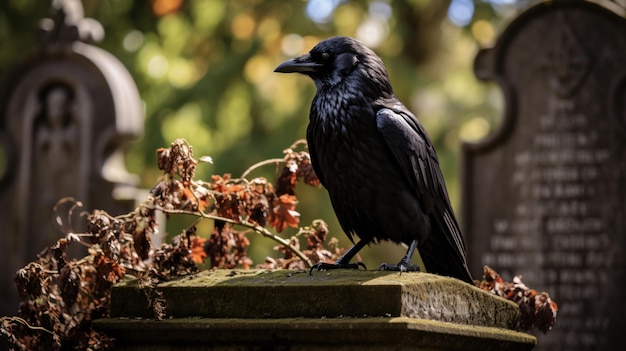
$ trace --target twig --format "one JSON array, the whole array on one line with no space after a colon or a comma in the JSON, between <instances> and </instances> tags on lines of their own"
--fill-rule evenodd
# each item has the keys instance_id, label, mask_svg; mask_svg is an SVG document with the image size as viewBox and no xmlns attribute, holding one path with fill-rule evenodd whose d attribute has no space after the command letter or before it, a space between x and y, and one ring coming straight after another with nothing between
<instances>
[{"instance_id":1,"label":"twig","mask_svg":"<svg viewBox=\"0 0 626 351\"><path fill-rule=\"evenodd\" d=\"M304 234L314 234L315 232L315 231L307 226L308 227L300 227L297 233L293 235L296 237L298 237Z\"/></svg>"},{"instance_id":2,"label":"twig","mask_svg":"<svg viewBox=\"0 0 626 351\"><path fill-rule=\"evenodd\" d=\"M240 178L244 178L251 172L257 168L258 168L265 165L274 164L278 164L282 162L285 162L284 158L275 158L271 159L268 159L257 163L249 167L240 177Z\"/></svg>"},{"instance_id":3,"label":"twig","mask_svg":"<svg viewBox=\"0 0 626 351\"><path fill-rule=\"evenodd\" d=\"M305 139L298 139L300 140L296 140L289 148L293 150L294 149L298 146L300 145L304 145L308 147L307 140Z\"/></svg>"},{"instance_id":4,"label":"twig","mask_svg":"<svg viewBox=\"0 0 626 351\"><path fill-rule=\"evenodd\" d=\"M159 207L154 208L165 213L174 214L184 214L198 216L216 221L220 221L249 228L261 235L270 239L286 247L290 250L304 262L309 267L313 266L310 260L305 254L295 247L287 240L279 236L275 235L263 227L246 221L238 221L223 217L212 215L210 215L200 211L194 211L170 209L166 209Z\"/></svg>"},{"instance_id":5,"label":"twig","mask_svg":"<svg viewBox=\"0 0 626 351\"><path fill-rule=\"evenodd\" d=\"M257 163L249 167L240 177L240 178L245 179L246 176L254 170L262 166L272 164L278 164L286 161L285 158L275 158L271 159L268 159ZM300 145L304 145L307 146L307 142L306 139L299 139L294 142L290 147L283 152L288 153L288 151L286 150L292 150L296 148Z\"/></svg>"},{"instance_id":6,"label":"twig","mask_svg":"<svg viewBox=\"0 0 626 351\"><path fill-rule=\"evenodd\" d=\"M28 328L32 330L38 330L46 332L52 335L54 335L55 334L51 331L43 327L32 326L25 320L19 317L15 316L10 317L6 316L5 317L1 317L0 320L7 320L17 322L22 324Z\"/></svg>"},{"instance_id":7,"label":"twig","mask_svg":"<svg viewBox=\"0 0 626 351\"><path fill-rule=\"evenodd\" d=\"M72 232L72 221L73 211L78 207L82 207L83 203L70 196L61 198L54 206L52 211L56 213L59 209L60 206L68 202L73 203L67 213L67 219L64 223L60 216L57 215L56 221L60 228L64 232Z\"/></svg>"}]
</instances>

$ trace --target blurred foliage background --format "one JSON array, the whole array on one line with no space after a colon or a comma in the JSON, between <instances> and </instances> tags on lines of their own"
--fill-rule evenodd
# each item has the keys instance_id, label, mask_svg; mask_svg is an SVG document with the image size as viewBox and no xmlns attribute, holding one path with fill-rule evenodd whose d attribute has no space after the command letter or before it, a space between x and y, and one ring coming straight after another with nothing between
<instances>
[{"instance_id":1,"label":"blurred foliage background","mask_svg":"<svg viewBox=\"0 0 626 351\"><path fill-rule=\"evenodd\" d=\"M514 15L534 1L494 0L414 0L398 1L376 0L312 0L308 1L258 0L161 0L139 1L117 0L82 0L86 16L98 20L105 29L105 39L97 44L117 57L131 73L139 89L145 108L145 135L127 150L126 161L129 171L139 175L142 188L152 188L161 174L156 165L156 148L168 146L175 138L183 137L193 146L195 156L210 155L215 163L199 165L197 179L209 179L211 174L232 173L235 178L252 164L265 159L282 156L282 150L305 135L309 108L316 89L306 76L273 74L274 67L286 59L306 52L320 40L335 35L347 35L361 40L376 51L386 64L396 94L421 120L436 145L453 204L459 212L459 151L462 140L479 140L497 127L502 108L502 96L497 86L476 81L472 71L473 60L480 47L493 45L497 34ZM0 2L0 78L4 78L17 62L36 50L36 30L39 19L51 17L49 0L7 0ZM325 190L299 185L297 189L302 226L322 217L329 223L331 236L337 236L345 247L350 244L338 225ZM384 260L395 263L405 250L388 244L361 251L371 269ZM253 243L248 253L257 265L266 255L279 256L272 250L273 242L250 235ZM168 223L167 233L178 234L187 219L179 219ZM251 175L274 179L275 167L269 166ZM297 231L289 227L281 236L288 237ZM0 170L4 168L4 157L0 157Z\"/></svg>"}]
</instances>

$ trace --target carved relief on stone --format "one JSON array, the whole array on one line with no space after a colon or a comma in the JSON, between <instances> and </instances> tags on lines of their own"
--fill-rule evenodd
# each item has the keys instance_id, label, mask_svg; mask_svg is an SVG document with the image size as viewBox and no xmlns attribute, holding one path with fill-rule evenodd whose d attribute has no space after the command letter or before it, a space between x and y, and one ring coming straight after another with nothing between
<instances>
[{"instance_id":1,"label":"carved relief on stone","mask_svg":"<svg viewBox=\"0 0 626 351\"><path fill-rule=\"evenodd\" d=\"M16 270L35 258L37 253L65 235L57 223L52 207L63 197L71 196L82 202L85 210L103 209L113 214L128 212L134 208L136 176L130 174L124 169L123 150L130 140L135 139L143 133L143 110L137 88L129 73L117 59L107 52L87 43L102 38L104 33L100 24L96 20L83 18L82 2L75 0L53 1L54 19L41 20L39 33L40 45L38 52L20 63L5 80L0 97L0 140L7 155L5 173L0 181L0 270L0 315L14 313L17 306L17 295L11 281ZM128 190L120 197L121 190Z\"/></svg>"}]
</instances>

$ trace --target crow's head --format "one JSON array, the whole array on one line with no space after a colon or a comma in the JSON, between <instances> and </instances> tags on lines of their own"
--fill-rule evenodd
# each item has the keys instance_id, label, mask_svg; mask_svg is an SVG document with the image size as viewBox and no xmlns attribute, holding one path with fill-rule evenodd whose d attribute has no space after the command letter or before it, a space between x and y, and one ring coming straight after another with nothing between
<instances>
[{"instance_id":1,"label":"crow's head","mask_svg":"<svg viewBox=\"0 0 626 351\"><path fill-rule=\"evenodd\" d=\"M348 37L336 36L325 40L319 43L306 54L286 61L275 68L274 72L291 73L296 72L310 76L314 81L318 89L332 87L344 82L352 82L356 86L363 84L372 84L387 92L391 92L391 88L387 74L381 59L370 49L357 40Z\"/></svg>"}]
</instances>

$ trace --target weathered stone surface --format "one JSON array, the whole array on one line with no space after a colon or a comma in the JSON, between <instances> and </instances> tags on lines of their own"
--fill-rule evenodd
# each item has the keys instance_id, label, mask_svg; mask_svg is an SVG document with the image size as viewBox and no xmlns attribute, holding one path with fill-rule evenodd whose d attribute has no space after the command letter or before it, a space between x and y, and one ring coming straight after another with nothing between
<instances>
[{"instance_id":1,"label":"weathered stone surface","mask_svg":"<svg viewBox=\"0 0 626 351\"><path fill-rule=\"evenodd\" d=\"M479 350L518 351L531 350L537 341L532 335L496 328L472 326L403 317L384 318L379 316L371 318L336 318L320 319L298 318L270 319L225 319L203 318L170 319L158 321L151 319L103 319L96 321L97 328L118 339L117 351L163 351L184 350L188 351L231 350L349 350L377 351L381 350L421 350L425 351L444 350Z\"/></svg>"},{"instance_id":2,"label":"weathered stone surface","mask_svg":"<svg viewBox=\"0 0 626 351\"><path fill-rule=\"evenodd\" d=\"M143 291L137 290L137 280L129 280L114 287L112 293L111 318L96 321L96 328L119 340L116 350L254 350L267 349L314 350L531 350L537 341L533 335L512 331L519 311L516 305L455 279L424 273L404 273L345 270L315 273L311 275L304 271L236 271L216 270L161 284L157 288L166 300L167 317L160 321L153 318Z\"/></svg>"},{"instance_id":3,"label":"weathered stone surface","mask_svg":"<svg viewBox=\"0 0 626 351\"><path fill-rule=\"evenodd\" d=\"M478 78L496 82L501 86L506 104L502 124L493 135L478 143L465 144L463 151L463 231L467 238L469 267L476 276L485 264L494 268L507 280L522 274L525 283L538 290L548 292L559 305L558 318L554 329L546 335L538 335L538 350L607 350L626 343L626 306L623 299L626 282L626 41L626 18L590 1L562 1L543 2L520 14L502 33L493 48L481 50L476 59L475 70Z\"/></svg>"},{"instance_id":4,"label":"weathered stone surface","mask_svg":"<svg viewBox=\"0 0 626 351\"><path fill-rule=\"evenodd\" d=\"M304 271L231 271L217 270L204 272L195 276L161 284L157 287L166 301L168 316L177 318L192 317L229 318L283 318L296 317L319 318L356 317L410 317L477 326L488 326L509 329L514 328L519 310L514 303L500 298L455 279L424 273L402 273L371 271L348 271L342 270L309 274ZM129 281L113 287L111 317L154 317L153 311L148 307L145 293L137 290L136 281Z\"/></svg>"}]
</instances>

